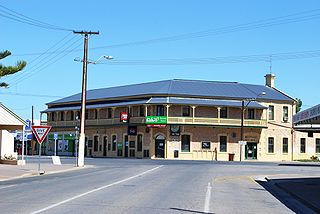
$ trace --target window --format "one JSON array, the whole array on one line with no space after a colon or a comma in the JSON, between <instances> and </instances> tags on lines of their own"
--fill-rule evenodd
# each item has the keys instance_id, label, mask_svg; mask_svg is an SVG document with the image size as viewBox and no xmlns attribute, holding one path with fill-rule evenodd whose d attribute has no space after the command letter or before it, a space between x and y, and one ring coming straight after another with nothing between
<instances>
[{"instance_id":1,"label":"window","mask_svg":"<svg viewBox=\"0 0 320 214\"><path fill-rule=\"evenodd\" d=\"M98 110L96 109L94 109L94 119L98 119Z\"/></svg>"},{"instance_id":2,"label":"window","mask_svg":"<svg viewBox=\"0 0 320 214\"><path fill-rule=\"evenodd\" d=\"M182 135L181 138L181 151L184 152L190 152L190 135Z\"/></svg>"},{"instance_id":3,"label":"window","mask_svg":"<svg viewBox=\"0 0 320 214\"><path fill-rule=\"evenodd\" d=\"M288 122L288 114L289 116L288 111L288 106L284 106L283 109L283 120L284 122Z\"/></svg>"},{"instance_id":4,"label":"window","mask_svg":"<svg viewBox=\"0 0 320 214\"><path fill-rule=\"evenodd\" d=\"M274 106L270 105L269 108L269 120L274 120Z\"/></svg>"},{"instance_id":5,"label":"window","mask_svg":"<svg viewBox=\"0 0 320 214\"><path fill-rule=\"evenodd\" d=\"M301 138L300 141L300 153L305 153L306 143L306 139L305 138Z\"/></svg>"},{"instance_id":6,"label":"window","mask_svg":"<svg viewBox=\"0 0 320 214\"><path fill-rule=\"evenodd\" d=\"M145 116L145 110L144 106L139 106L139 116L141 117Z\"/></svg>"},{"instance_id":7,"label":"window","mask_svg":"<svg viewBox=\"0 0 320 214\"><path fill-rule=\"evenodd\" d=\"M283 138L282 152L285 154L289 153L288 152L288 138Z\"/></svg>"},{"instance_id":8,"label":"window","mask_svg":"<svg viewBox=\"0 0 320 214\"><path fill-rule=\"evenodd\" d=\"M135 141L129 141L129 148L135 148Z\"/></svg>"},{"instance_id":9,"label":"window","mask_svg":"<svg viewBox=\"0 0 320 214\"><path fill-rule=\"evenodd\" d=\"M220 110L220 118L227 118L228 117L227 112L227 107L222 107Z\"/></svg>"},{"instance_id":10,"label":"window","mask_svg":"<svg viewBox=\"0 0 320 214\"><path fill-rule=\"evenodd\" d=\"M248 109L248 119L255 119L255 110L253 109Z\"/></svg>"},{"instance_id":11,"label":"window","mask_svg":"<svg viewBox=\"0 0 320 214\"><path fill-rule=\"evenodd\" d=\"M89 117L89 111L87 109L85 112L85 119L88 119Z\"/></svg>"},{"instance_id":12,"label":"window","mask_svg":"<svg viewBox=\"0 0 320 214\"><path fill-rule=\"evenodd\" d=\"M190 115L190 107L188 106L183 106L182 109L182 116L185 117L189 117Z\"/></svg>"},{"instance_id":13,"label":"window","mask_svg":"<svg viewBox=\"0 0 320 214\"><path fill-rule=\"evenodd\" d=\"M108 108L107 111L107 117L108 119L112 118L112 111L113 113L112 108Z\"/></svg>"},{"instance_id":14,"label":"window","mask_svg":"<svg viewBox=\"0 0 320 214\"><path fill-rule=\"evenodd\" d=\"M212 142L205 141L203 142L202 143L202 149L210 149L211 143Z\"/></svg>"},{"instance_id":15,"label":"window","mask_svg":"<svg viewBox=\"0 0 320 214\"><path fill-rule=\"evenodd\" d=\"M143 151L144 155L142 156L146 157L149 157L149 150L145 150Z\"/></svg>"},{"instance_id":16,"label":"window","mask_svg":"<svg viewBox=\"0 0 320 214\"><path fill-rule=\"evenodd\" d=\"M64 121L64 112L60 112L60 121Z\"/></svg>"},{"instance_id":17,"label":"window","mask_svg":"<svg viewBox=\"0 0 320 214\"><path fill-rule=\"evenodd\" d=\"M143 136L140 134L138 134L137 139L137 151L141 152L142 150Z\"/></svg>"},{"instance_id":18,"label":"window","mask_svg":"<svg viewBox=\"0 0 320 214\"><path fill-rule=\"evenodd\" d=\"M274 138L273 137L269 137L268 140L268 153L274 153Z\"/></svg>"},{"instance_id":19,"label":"window","mask_svg":"<svg viewBox=\"0 0 320 214\"><path fill-rule=\"evenodd\" d=\"M164 116L164 106L162 105L157 105L156 108L156 116Z\"/></svg>"},{"instance_id":20,"label":"window","mask_svg":"<svg viewBox=\"0 0 320 214\"><path fill-rule=\"evenodd\" d=\"M98 146L99 142L98 138L100 138L98 136L94 136L94 143L93 141L94 145L93 144L94 148L94 151L98 151Z\"/></svg>"},{"instance_id":21,"label":"window","mask_svg":"<svg viewBox=\"0 0 320 214\"><path fill-rule=\"evenodd\" d=\"M51 121L55 121L55 112L52 112L51 115Z\"/></svg>"},{"instance_id":22,"label":"window","mask_svg":"<svg viewBox=\"0 0 320 214\"><path fill-rule=\"evenodd\" d=\"M318 137L316 140L316 146L315 144L316 148L316 153L320 153L320 140Z\"/></svg>"},{"instance_id":23,"label":"window","mask_svg":"<svg viewBox=\"0 0 320 214\"><path fill-rule=\"evenodd\" d=\"M219 137L220 147L220 152L227 152L227 136L221 136Z\"/></svg>"},{"instance_id":24,"label":"window","mask_svg":"<svg viewBox=\"0 0 320 214\"><path fill-rule=\"evenodd\" d=\"M74 119L74 112L72 111L70 111L70 120L73 121Z\"/></svg>"},{"instance_id":25,"label":"window","mask_svg":"<svg viewBox=\"0 0 320 214\"><path fill-rule=\"evenodd\" d=\"M116 143L117 139L117 136L116 135L112 135L112 151L116 151L117 141Z\"/></svg>"}]
</instances>

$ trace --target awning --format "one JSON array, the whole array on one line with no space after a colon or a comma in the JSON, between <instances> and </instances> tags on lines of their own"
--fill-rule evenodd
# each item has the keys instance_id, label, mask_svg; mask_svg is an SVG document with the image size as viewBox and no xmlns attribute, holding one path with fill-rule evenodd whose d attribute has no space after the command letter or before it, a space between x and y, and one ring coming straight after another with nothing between
<instances>
[{"instance_id":1,"label":"awning","mask_svg":"<svg viewBox=\"0 0 320 214\"><path fill-rule=\"evenodd\" d=\"M111 107L130 106L136 105L155 104L168 104L185 105L206 106L229 107L237 107L241 108L242 104L242 101L232 100L222 100L208 99L192 98L170 97L152 97L151 99L145 100L132 101L124 102L112 103L100 104L86 105L86 109L105 108ZM76 106L63 107L53 108L49 108L41 112L45 113L59 111L76 110L80 110L80 105ZM262 109L267 109L268 107L262 105L255 101L251 101L248 106L249 108ZM247 105L249 101L245 101L245 105Z\"/></svg>"}]
</instances>

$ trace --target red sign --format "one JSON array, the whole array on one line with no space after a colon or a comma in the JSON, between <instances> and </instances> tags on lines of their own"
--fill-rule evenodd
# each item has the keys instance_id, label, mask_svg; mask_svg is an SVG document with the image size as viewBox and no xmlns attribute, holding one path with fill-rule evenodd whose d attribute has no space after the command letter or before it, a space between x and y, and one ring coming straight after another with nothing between
<instances>
[{"instance_id":1,"label":"red sign","mask_svg":"<svg viewBox=\"0 0 320 214\"><path fill-rule=\"evenodd\" d=\"M41 144L51 129L51 126L32 126L31 128L39 144Z\"/></svg>"},{"instance_id":2,"label":"red sign","mask_svg":"<svg viewBox=\"0 0 320 214\"><path fill-rule=\"evenodd\" d=\"M121 112L120 115L120 122L127 123L128 123L128 113L126 112Z\"/></svg>"},{"instance_id":3,"label":"red sign","mask_svg":"<svg viewBox=\"0 0 320 214\"><path fill-rule=\"evenodd\" d=\"M164 124L148 124L147 127L158 128L164 128L167 126Z\"/></svg>"}]
</instances>

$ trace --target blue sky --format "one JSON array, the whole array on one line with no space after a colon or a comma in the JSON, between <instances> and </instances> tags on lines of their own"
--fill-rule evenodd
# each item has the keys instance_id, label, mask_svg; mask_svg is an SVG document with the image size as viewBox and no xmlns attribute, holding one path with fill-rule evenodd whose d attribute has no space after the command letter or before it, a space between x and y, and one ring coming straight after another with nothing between
<instances>
[{"instance_id":1,"label":"blue sky","mask_svg":"<svg viewBox=\"0 0 320 214\"><path fill-rule=\"evenodd\" d=\"M187 59L192 58L206 58L262 55L319 50L320 31L319 27L320 15L320 2L316 0L263 0L223 1L207 0L191 1L183 0L141 1L102 1L92 0L88 2L69 0L41 1L31 0L27 1L9 0L2 0L0 4L16 12L40 21L70 29L99 31L101 35L89 37L89 58L95 60L104 55L113 55L115 60L88 66L88 89L99 88L176 78L183 79L194 79L218 81L232 81L256 84L265 84L264 75L270 71L268 60L255 62L212 64L149 65L119 64L115 63L127 60ZM31 117L31 106L34 105L37 119L40 111L46 108L45 103L77 93L81 91L82 64L73 60L77 57L82 57L83 37L65 31L45 29L10 20L1 15L4 9L0 7L0 25L2 30L0 44L2 50L10 50L13 55L0 62L6 65L12 64L21 59L28 61L28 67L22 72L0 79L11 84L9 89L0 89L0 101L9 107L25 119ZM302 99L304 109L319 103L319 95L320 63L318 55L312 58L301 58L289 60L272 60L272 71L276 76L276 87L292 96ZM258 27L247 30L215 34L214 30L226 27L236 26L276 17L282 17L310 10L314 10L312 18L302 21L270 26ZM122 44L206 31L210 30L208 34L186 39L145 44L116 46ZM76 49L71 53L39 55L31 55L48 51Z\"/></svg>"}]
</instances>

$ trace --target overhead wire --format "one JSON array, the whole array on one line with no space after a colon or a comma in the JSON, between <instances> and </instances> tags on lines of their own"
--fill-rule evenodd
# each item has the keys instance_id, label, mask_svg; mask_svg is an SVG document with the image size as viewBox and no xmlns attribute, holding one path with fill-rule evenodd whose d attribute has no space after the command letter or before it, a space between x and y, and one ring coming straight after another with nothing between
<instances>
[{"instance_id":1,"label":"overhead wire","mask_svg":"<svg viewBox=\"0 0 320 214\"><path fill-rule=\"evenodd\" d=\"M320 57L320 50L313 50L311 51L289 52L283 53L265 54L257 55L235 56L214 57L198 58L176 58L168 59L170 58L164 59L140 59L132 60L128 59L122 60L116 60L105 62L99 62L95 64L118 65L161 65L165 66L178 65L203 64L224 64L239 63L262 62L270 62L270 58L271 56L273 61L280 61L285 60L302 59L309 58Z\"/></svg>"},{"instance_id":2,"label":"overhead wire","mask_svg":"<svg viewBox=\"0 0 320 214\"><path fill-rule=\"evenodd\" d=\"M72 31L74 30L50 24L45 22L34 19L12 10L2 5L0 5L0 12L0 16L22 23L30 25L37 27L53 30L68 31Z\"/></svg>"},{"instance_id":3,"label":"overhead wire","mask_svg":"<svg viewBox=\"0 0 320 214\"><path fill-rule=\"evenodd\" d=\"M32 69L31 73L27 73L16 80L12 82L9 82L9 85L15 85L23 81L28 79L37 73L41 72L42 71L49 66L55 63L69 54L70 54L70 52L64 53L65 52L61 52L40 65L33 70ZM68 49L74 47L73 49L79 48L79 44L80 45L83 43L79 41L83 39L81 37L79 38L67 47L64 49ZM59 55L64 54L61 56Z\"/></svg>"},{"instance_id":4,"label":"overhead wire","mask_svg":"<svg viewBox=\"0 0 320 214\"><path fill-rule=\"evenodd\" d=\"M62 44L60 44L73 34L71 33L69 33L60 40L54 44L54 45L49 48L42 54L38 56L29 62L28 63L26 69L26 71L22 70L23 71L16 73L18 74L13 75L10 81L13 81L21 76L22 76L30 70L37 66L46 59L52 55L54 54L47 55L46 53L53 49L58 50L59 50L62 48L74 39L76 38L74 36ZM10 77L12 76L8 76L8 78Z\"/></svg>"}]
</instances>

